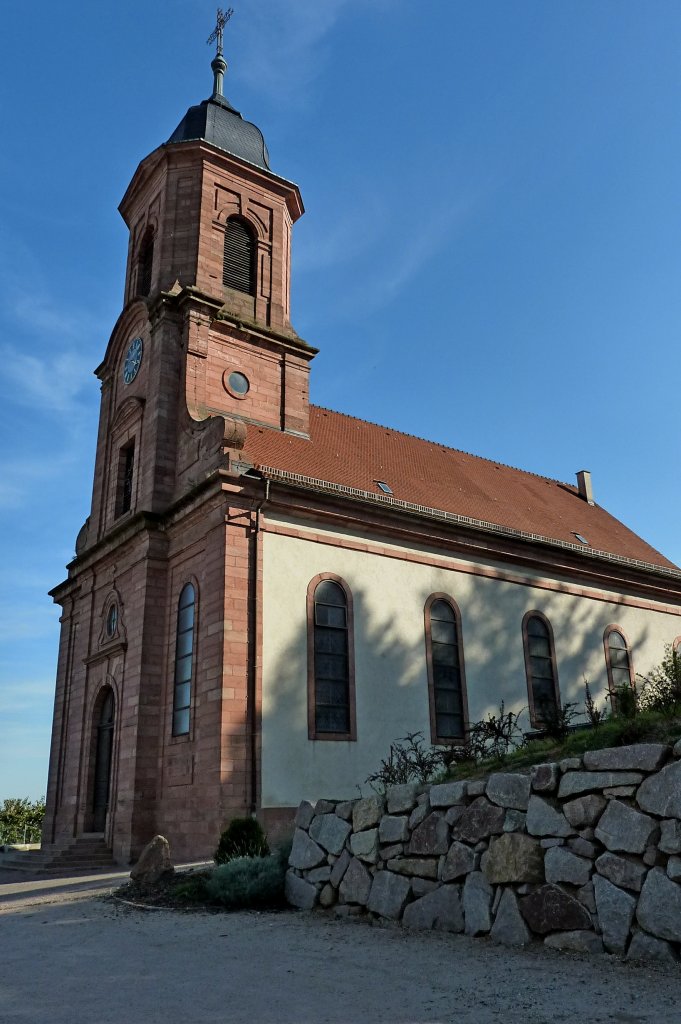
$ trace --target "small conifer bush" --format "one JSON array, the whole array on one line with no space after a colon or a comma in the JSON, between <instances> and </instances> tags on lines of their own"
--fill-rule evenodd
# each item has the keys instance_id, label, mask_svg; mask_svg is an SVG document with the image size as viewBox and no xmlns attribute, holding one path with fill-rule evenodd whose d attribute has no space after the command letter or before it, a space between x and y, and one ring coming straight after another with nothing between
<instances>
[{"instance_id":1,"label":"small conifer bush","mask_svg":"<svg viewBox=\"0 0 681 1024\"><path fill-rule=\"evenodd\" d=\"M214 859L217 865L223 865L237 858L245 858L252 857L261 858L267 856L270 851L263 830L256 818L234 818L222 833L214 855Z\"/></svg>"},{"instance_id":2,"label":"small conifer bush","mask_svg":"<svg viewBox=\"0 0 681 1024\"><path fill-rule=\"evenodd\" d=\"M214 869L210 877L206 880L205 889L210 899L214 902L231 909L247 908L252 909L275 908L285 905L284 888L284 881L286 870L286 859L274 853L274 855L236 857Z\"/></svg>"}]
</instances>

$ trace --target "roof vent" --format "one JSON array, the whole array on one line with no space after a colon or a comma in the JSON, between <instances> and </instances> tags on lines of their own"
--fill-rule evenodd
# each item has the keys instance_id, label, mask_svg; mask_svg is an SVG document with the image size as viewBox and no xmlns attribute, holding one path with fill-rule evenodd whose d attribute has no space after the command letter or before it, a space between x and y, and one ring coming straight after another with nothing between
<instances>
[{"instance_id":1,"label":"roof vent","mask_svg":"<svg viewBox=\"0 0 681 1024\"><path fill-rule=\"evenodd\" d=\"M577 483L579 496L589 504L594 505L591 477L590 471L584 470L577 472Z\"/></svg>"}]
</instances>

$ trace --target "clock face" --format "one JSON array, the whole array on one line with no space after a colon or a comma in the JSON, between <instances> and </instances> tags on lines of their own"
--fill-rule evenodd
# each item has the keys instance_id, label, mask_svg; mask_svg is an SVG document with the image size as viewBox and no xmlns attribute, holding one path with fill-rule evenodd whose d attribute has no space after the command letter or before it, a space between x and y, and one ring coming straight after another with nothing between
<instances>
[{"instance_id":1,"label":"clock face","mask_svg":"<svg viewBox=\"0 0 681 1024\"><path fill-rule=\"evenodd\" d=\"M123 379L125 384L130 384L136 377L142 361L143 353L143 342L141 337L137 337L131 341L127 351L123 367Z\"/></svg>"}]
</instances>

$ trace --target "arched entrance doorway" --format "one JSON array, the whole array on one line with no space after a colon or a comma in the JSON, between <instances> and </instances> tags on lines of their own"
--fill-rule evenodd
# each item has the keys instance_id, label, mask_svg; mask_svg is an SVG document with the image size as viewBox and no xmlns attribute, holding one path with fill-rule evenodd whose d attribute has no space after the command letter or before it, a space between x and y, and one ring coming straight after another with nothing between
<instances>
[{"instance_id":1,"label":"arched entrance doorway","mask_svg":"<svg viewBox=\"0 0 681 1024\"><path fill-rule=\"evenodd\" d=\"M92 813L92 830L97 833L105 830L106 819L109 803L115 707L113 691L109 687L101 701L99 714L97 719L95 743L96 745Z\"/></svg>"}]
</instances>

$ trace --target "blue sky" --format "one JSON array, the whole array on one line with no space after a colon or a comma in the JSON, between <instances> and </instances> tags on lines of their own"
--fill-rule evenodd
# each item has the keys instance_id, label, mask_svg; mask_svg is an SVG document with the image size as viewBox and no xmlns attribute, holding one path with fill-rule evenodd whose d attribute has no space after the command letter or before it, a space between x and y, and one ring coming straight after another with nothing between
<instances>
[{"instance_id":1,"label":"blue sky","mask_svg":"<svg viewBox=\"0 0 681 1024\"><path fill-rule=\"evenodd\" d=\"M465 0L235 0L237 11L226 32L227 96L266 135L274 171L299 183L308 212L294 229L293 325L320 353L313 366L312 401L568 482L581 467L592 470L596 500L677 563L681 563L678 382L681 359L681 7L676 0ZM93 371L103 353L122 301L127 238L117 207L138 162L171 134L188 106L209 95L213 4L200 0L121 0L107 6L36 0L4 17L0 215L0 539L3 569L0 593L0 798L45 792L58 637L58 611L45 592L62 579L90 500L99 393Z\"/></svg>"}]
</instances>

